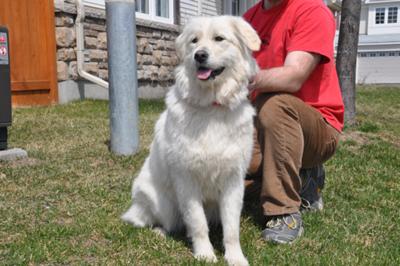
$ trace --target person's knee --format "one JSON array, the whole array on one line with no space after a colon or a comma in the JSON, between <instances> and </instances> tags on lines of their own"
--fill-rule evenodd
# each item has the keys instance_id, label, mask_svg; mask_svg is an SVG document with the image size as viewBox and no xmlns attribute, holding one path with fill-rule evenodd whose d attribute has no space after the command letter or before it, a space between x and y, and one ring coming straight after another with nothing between
<instances>
[{"instance_id":1,"label":"person's knee","mask_svg":"<svg viewBox=\"0 0 400 266\"><path fill-rule=\"evenodd\" d=\"M287 94L275 94L271 96L264 98L259 106L258 110L257 115L259 126L268 131L277 129L281 125L287 121L295 119L298 119L297 113L293 107L292 102L294 96Z\"/></svg>"}]
</instances>

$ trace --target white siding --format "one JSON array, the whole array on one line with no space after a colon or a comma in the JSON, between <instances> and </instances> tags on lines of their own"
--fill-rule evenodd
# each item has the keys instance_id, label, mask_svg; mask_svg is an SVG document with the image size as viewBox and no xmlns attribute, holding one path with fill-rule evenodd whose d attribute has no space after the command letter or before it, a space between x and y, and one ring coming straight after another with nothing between
<instances>
[{"instance_id":1,"label":"white siding","mask_svg":"<svg viewBox=\"0 0 400 266\"><path fill-rule=\"evenodd\" d=\"M400 64L400 56L388 57L390 56L385 56L381 57L358 57L358 70L357 77L358 83L363 84L381 84L400 83L400 76L398 72L398 67Z\"/></svg>"},{"instance_id":2,"label":"white siding","mask_svg":"<svg viewBox=\"0 0 400 266\"><path fill-rule=\"evenodd\" d=\"M199 2L196 0L181 0L180 3L180 21L181 25L184 25L187 21L189 19L192 17L198 16L199 14Z\"/></svg>"},{"instance_id":3,"label":"white siding","mask_svg":"<svg viewBox=\"0 0 400 266\"><path fill-rule=\"evenodd\" d=\"M191 17L198 16L213 16L222 14L222 4L221 0L181 0L180 3L181 25L184 25Z\"/></svg>"},{"instance_id":4,"label":"white siding","mask_svg":"<svg viewBox=\"0 0 400 266\"><path fill-rule=\"evenodd\" d=\"M367 34L368 20L368 7L364 6L362 6L360 17L360 22L359 33L362 34Z\"/></svg>"},{"instance_id":5,"label":"white siding","mask_svg":"<svg viewBox=\"0 0 400 266\"><path fill-rule=\"evenodd\" d=\"M387 1L388 3L382 1L382 3L380 4L374 4L368 5L369 9L368 16L368 33L369 35L374 34L387 34L400 33L400 1ZM389 24L387 23L388 13L388 8L390 7L398 7L398 12L397 23ZM376 8L385 8L385 23L383 24L376 24L375 22Z\"/></svg>"},{"instance_id":6,"label":"white siding","mask_svg":"<svg viewBox=\"0 0 400 266\"><path fill-rule=\"evenodd\" d=\"M205 0L201 1L201 15L206 16L214 16L219 14L220 13L218 9L218 1L212 0Z\"/></svg>"}]
</instances>

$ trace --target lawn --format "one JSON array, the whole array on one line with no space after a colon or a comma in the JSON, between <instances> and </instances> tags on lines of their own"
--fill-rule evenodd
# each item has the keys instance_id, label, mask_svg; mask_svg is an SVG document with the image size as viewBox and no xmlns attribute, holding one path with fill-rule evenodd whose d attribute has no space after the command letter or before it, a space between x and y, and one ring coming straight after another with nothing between
<instances>
[{"instance_id":1,"label":"lawn","mask_svg":"<svg viewBox=\"0 0 400 266\"><path fill-rule=\"evenodd\" d=\"M118 157L111 154L108 149L109 132L107 101L82 101L64 105L15 109L9 142L10 146L26 149L30 158L13 162L0 162L0 265L127 265L205 265L192 260L189 243L183 233L165 238L155 235L150 229L135 229L118 218L130 204L130 189L132 178L139 169L148 153L148 147L151 142L154 122L164 107L162 101L140 101L140 150L136 156ZM400 265L400 210L400 88L378 87L364 87L357 90L357 126L346 129L336 156L326 164L327 184L324 192L325 208L324 212L304 214L305 235L293 245L281 246L266 244L260 239L261 225L258 218L257 200L246 200L241 222L241 241L244 252L252 265ZM224 265L220 228L212 228L210 234L218 255L220 265Z\"/></svg>"}]
</instances>

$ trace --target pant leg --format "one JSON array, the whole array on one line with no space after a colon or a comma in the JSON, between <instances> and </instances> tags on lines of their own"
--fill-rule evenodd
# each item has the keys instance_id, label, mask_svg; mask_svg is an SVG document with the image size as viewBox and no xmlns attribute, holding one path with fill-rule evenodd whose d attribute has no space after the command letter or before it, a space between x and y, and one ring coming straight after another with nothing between
<instances>
[{"instance_id":1,"label":"pant leg","mask_svg":"<svg viewBox=\"0 0 400 266\"><path fill-rule=\"evenodd\" d=\"M325 161L334 154L337 144L339 133L327 123L318 111L293 95L281 93L259 95L256 101L257 115L255 122L257 137L257 143L263 159L259 160L255 155L252 164L252 168L257 169L255 162L259 161L262 171L261 202L265 215L277 215L298 212L301 202L300 196L301 182L299 171L301 167L310 168Z\"/></svg>"}]
</instances>

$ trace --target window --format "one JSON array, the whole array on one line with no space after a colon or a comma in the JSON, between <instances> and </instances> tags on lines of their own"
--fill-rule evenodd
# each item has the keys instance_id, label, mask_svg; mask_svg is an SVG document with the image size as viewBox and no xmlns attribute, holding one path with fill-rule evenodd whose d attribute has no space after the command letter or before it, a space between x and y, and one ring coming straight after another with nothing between
<instances>
[{"instance_id":1,"label":"window","mask_svg":"<svg viewBox=\"0 0 400 266\"><path fill-rule=\"evenodd\" d=\"M231 14L234 15L239 15L239 0L234 0L230 1L231 3L231 12L232 10Z\"/></svg>"},{"instance_id":2,"label":"window","mask_svg":"<svg viewBox=\"0 0 400 266\"><path fill-rule=\"evenodd\" d=\"M171 24L175 23L174 22L173 4L174 0L136 0L135 3L136 13L136 17L148 20L156 21ZM100 8L105 8L105 0L84 0L83 2L88 6Z\"/></svg>"},{"instance_id":3,"label":"window","mask_svg":"<svg viewBox=\"0 0 400 266\"><path fill-rule=\"evenodd\" d=\"M396 23L397 23L398 9L398 7L389 7L388 10L388 22L389 24Z\"/></svg>"},{"instance_id":4,"label":"window","mask_svg":"<svg viewBox=\"0 0 400 266\"><path fill-rule=\"evenodd\" d=\"M248 1L242 0L224 0L223 3L223 8L224 14L227 14L239 16L243 15L248 9L258 2L257 0L246 0Z\"/></svg>"},{"instance_id":5,"label":"window","mask_svg":"<svg viewBox=\"0 0 400 266\"><path fill-rule=\"evenodd\" d=\"M378 24L384 24L385 22L385 8L376 8L375 13L375 23Z\"/></svg>"},{"instance_id":6,"label":"window","mask_svg":"<svg viewBox=\"0 0 400 266\"><path fill-rule=\"evenodd\" d=\"M145 14L149 14L149 8L148 1L144 0L139 0L135 2L136 13L137 12L139 12Z\"/></svg>"},{"instance_id":7,"label":"window","mask_svg":"<svg viewBox=\"0 0 400 266\"><path fill-rule=\"evenodd\" d=\"M358 53L360 57L391 57L400 56L400 52L398 51L384 51L380 52L360 52Z\"/></svg>"},{"instance_id":8,"label":"window","mask_svg":"<svg viewBox=\"0 0 400 266\"><path fill-rule=\"evenodd\" d=\"M137 17L140 18L156 21L172 24L174 23L173 4L174 0L139 0L135 2L136 7Z\"/></svg>"},{"instance_id":9,"label":"window","mask_svg":"<svg viewBox=\"0 0 400 266\"><path fill-rule=\"evenodd\" d=\"M169 2L166 0L156 0L156 15L160 17L168 18L169 16L169 6L167 2Z\"/></svg>"}]
</instances>

